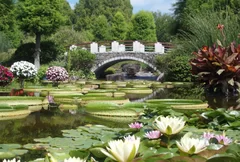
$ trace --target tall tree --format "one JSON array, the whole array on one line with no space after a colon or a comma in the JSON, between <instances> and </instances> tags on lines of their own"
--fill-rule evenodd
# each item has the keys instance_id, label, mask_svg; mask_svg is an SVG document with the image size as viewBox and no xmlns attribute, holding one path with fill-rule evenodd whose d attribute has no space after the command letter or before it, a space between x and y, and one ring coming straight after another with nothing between
<instances>
[{"instance_id":1,"label":"tall tree","mask_svg":"<svg viewBox=\"0 0 240 162\"><path fill-rule=\"evenodd\" d=\"M26 32L32 32L35 34L36 38L36 43L34 57L34 63L37 69L39 69L40 65L40 54L41 50L40 48L41 36L44 35L49 35L53 33L58 29L60 25L64 23L64 17L61 13L62 6L64 2L63 0L32 0L24 0L21 2L19 2L17 19L18 19L20 23L20 27Z\"/></svg>"},{"instance_id":2,"label":"tall tree","mask_svg":"<svg viewBox=\"0 0 240 162\"><path fill-rule=\"evenodd\" d=\"M0 0L0 32L4 33L5 37L5 38L9 40L12 47L16 47L19 45L21 38L22 34L20 30L18 28L17 23L15 17L14 11L15 9L15 5L13 1L11 0Z\"/></svg>"},{"instance_id":3,"label":"tall tree","mask_svg":"<svg viewBox=\"0 0 240 162\"><path fill-rule=\"evenodd\" d=\"M97 17L96 18L94 22L93 33L96 41L102 40L106 40L110 39L110 34L109 29L110 27L107 21L107 18L103 15L101 15Z\"/></svg>"},{"instance_id":4,"label":"tall tree","mask_svg":"<svg viewBox=\"0 0 240 162\"><path fill-rule=\"evenodd\" d=\"M124 40L126 38L127 30L128 30L127 27L127 23L122 13L121 12L117 12L114 16L112 22L111 28L112 38L114 40Z\"/></svg>"},{"instance_id":5,"label":"tall tree","mask_svg":"<svg viewBox=\"0 0 240 162\"><path fill-rule=\"evenodd\" d=\"M100 15L104 15L107 19L110 24L111 24L114 16L118 11L122 12L126 20L129 21L131 20L132 12L132 6L130 2L130 0L79 0L79 3L76 4L74 12L76 14L77 20L75 29L79 31L88 30L92 30L94 21L96 17Z\"/></svg>"},{"instance_id":6,"label":"tall tree","mask_svg":"<svg viewBox=\"0 0 240 162\"><path fill-rule=\"evenodd\" d=\"M156 28L157 40L161 42L168 42L172 40L174 35L176 34L175 29L176 31L176 22L173 16L166 14L162 14L162 13L158 11L153 13L156 26Z\"/></svg>"},{"instance_id":7,"label":"tall tree","mask_svg":"<svg viewBox=\"0 0 240 162\"><path fill-rule=\"evenodd\" d=\"M157 41L156 32L156 26L154 20L153 14L151 12L145 11L142 10L135 15L134 16L132 20L132 29L130 32L130 39L135 40L156 41Z\"/></svg>"}]
</instances>

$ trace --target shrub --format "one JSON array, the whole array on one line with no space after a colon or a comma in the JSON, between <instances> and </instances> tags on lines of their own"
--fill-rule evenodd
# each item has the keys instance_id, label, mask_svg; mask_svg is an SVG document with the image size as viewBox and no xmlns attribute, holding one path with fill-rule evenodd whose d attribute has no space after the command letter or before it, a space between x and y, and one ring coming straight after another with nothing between
<instances>
[{"instance_id":1,"label":"shrub","mask_svg":"<svg viewBox=\"0 0 240 162\"><path fill-rule=\"evenodd\" d=\"M104 71L105 76L106 75L110 74L114 74L116 71L114 68L110 67Z\"/></svg>"},{"instance_id":2,"label":"shrub","mask_svg":"<svg viewBox=\"0 0 240 162\"><path fill-rule=\"evenodd\" d=\"M55 60L56 60L57 56L62 54L63 52L64 54L64 49L63 47L58 45L51 41L42 41L41 44L41 54L40 56L41 64L47 64L52 61ZM19 46L13 55L10 59L10 60L6 62L7 65L11 65L14 62L21 60L25 60L32 63L34 62L34 57L33 57L35 50L35 43L27 43Z\"/></svg>"},{"instance_id":3,"label":"shrub","mask_svg":"<svg viewBox=\"0 0 240 162\"><path fill-rule=\"evenodd\" d=\"M38 82L42 80L46 77L46 72L49 66L47 65L41 65L39 69L38 70L36 80Z\"/></svg>"},{"instance_id":4,"label":"shrub","mask_svg":"<svg viewBox=\"0 0 240 162\"><path fill-rule=\"evenodd\" d=\"M171 81L189 82L193 80L193 77L191 73L190 74L191 67L189 64L189 56L184 55L182 56L174 56L173 52L171 55L170 53L164 56L158 56L156 60L156 64L158 68L161 72L164 72L164 80Z\"/></svg>"},{"instance_id":5,"label":"shrub","mask_svg":"<svg viewBox=\"0 0 240 162\"><path fill-rule=\"evenodd\" d=\"M49 67L46 72L46 79L47 79L54 82L64 81L68 79L69 75L68 77L68 73L65 68L57 66L51 66L53 67Z\"/></svg>"},{"instance_id":6,"label":"shrub","mask_svg":"<svg viewBox=\"0 0 240 162\"><path fill-rule=\"evenodd\" d=\"M86 76L89 72L90 73L92 67L94 63L96 56L97 55L95 55L90 52L86 50L82 50L76 49L77 50L70 51L68 57L71 56L71 70L79 71L79 70L83 71L83 72Z\"/></svg>"},{"instance_id":7,"label":"shrub","mask_svg":"<svg viewBox=\"0 0 240 162\"><path fill-rule=\"evenodd\" d=\"M232 91L233 95L240 86L240 75L239 77L240 71L239 67L240 61L239 63L240 53L240 44L238 45L234 42L227 46L223 46L221 42L217 40L218 46L215 45L211 46L204 46L197 52L192 53L197 57L191 60L192 72L193 74L198 76L200 82L204 83L204 87L211 92L219 92L228 95ZM226 39L223 30L224 26L219 23L218 28L221 32L223 37L223 41Z\"/></svg>"},{"instance_id":8,"label":"shrub","mask_svg":"<svg viewBox=\"0 0 240 162\"><path fill-rule=\"evenodd\" d=\"M13 73L7 68L1 65L0 66L0 86L5 86L12 82L13 78Z\"/></svg>"}]
</instances>

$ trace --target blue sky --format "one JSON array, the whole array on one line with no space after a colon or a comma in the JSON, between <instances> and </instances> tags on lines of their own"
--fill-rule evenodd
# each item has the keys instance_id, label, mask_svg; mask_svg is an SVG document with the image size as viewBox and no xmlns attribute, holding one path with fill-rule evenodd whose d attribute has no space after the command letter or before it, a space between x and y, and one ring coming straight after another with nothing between
<instances>
[{"instance_id":1,"label":"blue sky","mask_svg":"<svg viewBox=\"0 0 240 162\"><path fill-rule=\"evenodd\" d=\"M170 9L172 8L172 4L176 2L178 0L131 0L131 3L133 7L133 13L135 13L141 10L154 11L159 11L163 13L172 13L172 11ZM78 0L67 0L71 6L73 8L76 3L80 1Z\"/></svg>"}]
</instances>

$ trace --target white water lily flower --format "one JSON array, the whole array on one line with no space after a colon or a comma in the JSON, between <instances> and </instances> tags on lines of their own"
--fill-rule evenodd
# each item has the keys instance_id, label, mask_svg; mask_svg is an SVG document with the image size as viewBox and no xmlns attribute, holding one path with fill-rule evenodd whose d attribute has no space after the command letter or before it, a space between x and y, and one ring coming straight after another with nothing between
<instances>
[{"instance_id":1,"label":"white water lily flower","mask_svg":"<svg viewBox=\"0 0 240 162\"><path fill-rule=\"evenodd\" d=\"M155 127L156 125L157 129L159 129L161 133L168 135L171 135L176 134L182 130L184 128L185 122L183 119L184 118L172 117L168 117L170 116L164 117L165 116L160 116L155 119Z\"/></svg>"},{"instance_id":2,"label":"white water lily flower","mask_svg":"<svg viewBox=\"0 0 240 162\"><path fill-rule=\"evenodd\" d=\"M133 135L134 136L128 136L123 139L125 140L117 140L111 141L108 143L109 147L107 147L107 151L104 149L101 150L105 155L118 162L132 162L132 161L136 155L140 144L140 138Z\"/></svg>"},{"instance_id":3,"label":"white water lily flower","mask_svg":"<svg viewBox=\"0 0 240 162\"><path fill-rule=\"evenodd\" d=\"M71 157L69 159L65 159L64 162L86 162L86 160L83 160L79 158Z\"/></svg>"},{"instance_id":4,"label":"white water lily flower","mask_svg":"<svg viewBox=\"0 0 240 162\"><path fill-rule=\"evenodd\" d=\"M8 160L4 159L3 162L20 162L20 160L16 160L15 158L11 160Z\"/></svg>"},{"instance_id":5,"label":"white water lily flower","mask_svg":"<svg viewBox=\"0 0 240 162\"><path fill-rule=\"evenodd\" d=\"M197 154L205 150L209 144L208 140L204 139L205 138L200 139L196 138L191 138L189 134L188 133L186 134L181 138L180 142L176 141L176 143L179 149L183 152L189 154Z\"/></svg>"}]
</instances>

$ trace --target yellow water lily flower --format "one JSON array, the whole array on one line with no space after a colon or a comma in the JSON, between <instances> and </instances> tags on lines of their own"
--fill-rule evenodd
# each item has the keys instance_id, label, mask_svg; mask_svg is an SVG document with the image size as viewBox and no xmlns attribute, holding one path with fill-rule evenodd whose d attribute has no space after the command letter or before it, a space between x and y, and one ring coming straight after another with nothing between
<instances>
[{"instance_id":1,"label":"yellow water lily flower","mask_svg":"<svg viewBox=\"0 0 240 162\"><path fill-rule=\"evenodd\" d=\"M185 122L183 119L184 118L172 117L166 116L168 117L161 116L158 116L155 120L154 126L155 124L156 128L160 130L160 132L166 135L171 135L176 134L182 130L184 128Z\"/></svg>"},{"instance_id":2,"label":"yellow water lily flower","mask_svg":"<svg viewBox=\"0 0 240 162\"><path fill-rule=\"evenodd\" d=\"M104 149L101 150L105 155L118 162L132 162L132 161L136 155L140 144L140 138L133 135L134 136L128 136L123 139L125 140L117 140L111 141L108 143L109 147L107 147L107 151Z\"/></svg>"},{"instance_id":3,"label":"yellow water lily flower","mask_svg":"<svg viewBox=\"0 0 240 162\"><path fill-rule=\"evenodd\" d=\"M191 138L189 133L185 134L180 140L180 142L176 141L176 143L179 149L183 152L189 154L197 154L205 150L209 144L208 140L207 140L203 138L202 139L198 138Z\"/></svg>"}]
</instances>

